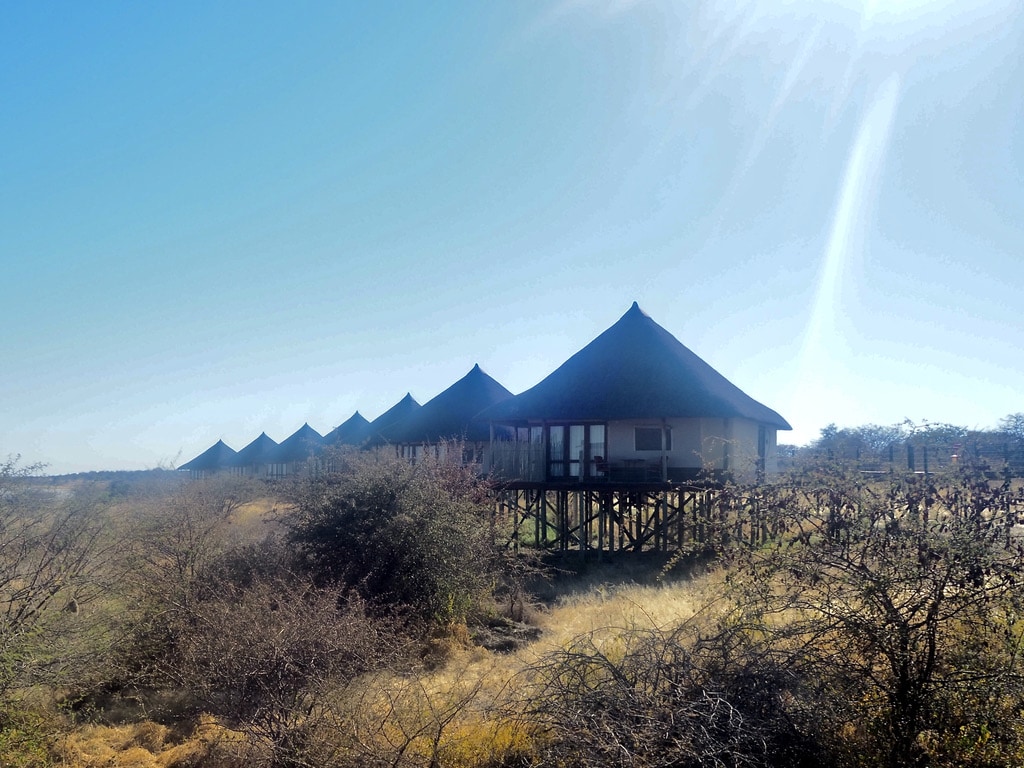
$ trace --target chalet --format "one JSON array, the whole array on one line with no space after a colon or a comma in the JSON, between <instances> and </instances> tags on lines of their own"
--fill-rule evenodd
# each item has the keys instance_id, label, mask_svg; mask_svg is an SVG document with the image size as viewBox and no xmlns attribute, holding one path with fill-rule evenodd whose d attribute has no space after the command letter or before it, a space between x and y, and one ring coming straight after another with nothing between
<instances>
[{"instance_id":1,"label":"chalet","mask_svg":"<svg viewBox=\"0 0 1024 768\"><path fill-rule=\"evenodd\" d=\"M705 475L755 479L776 471L776 431L792 429L778 413L745 394L644 313L635 302L619 320L533 388L488 408L483 415L495 428L509 428L508 436L497 431L491 447L493 473L508 480L539 483L622 482L684 482Z\"/></svg>"},{"instance_id":2,"label":"chalet","mask_svg":"<svg viewBox=\"0 0 1024 768\"><path fill-rule=\"evenodd\" d=\"M267 475L275 453L279 449L279 444L271 438L263 431L259 436L239 451L233 459L226 464L237 474L258 477Z\"/></svg>"},{"instance_id":3,"label":"chalet","mask_svg":"<svg viewBox=\"0 0 1024 768\"><path fill-rule=\"evenodd\" d=\"M477 419L477 415L486 408L511 398L513 394L481 369L479 365L474 365L470 372L432 399L406 416L381 430L381 438L395 446L408 460L415 461L427 451L433 450L436 455L441 455L453 441L461 443L463 452L461 459L466 463L481 463L490 440L490 429L488 423Z\"/></svg>"},{"instance_id":4,"label":"chalet","mask_svg":"<svg viewBox=\"0 0 1024 768\"><path fill-rule=\"evenodd\" d=\"M387 442L385 435L392 426L407 418L422 407L411 395L411 393L407 393L399 402L370 422L368 445L373 446L380 446Z\"/></svg>"},{"instance_id":5,"label":"chalet","mask_svg":"<svg viewBox=\"0 0 1024 768\"><path fill-rule=\"evenodd\" d=\"M191 478L196 479L207 477L230 465L237 455L236 451L219 439L214 445L190 461L177 468L181 471L188 471Z\"/></svg>"},{"instance_id":6,"label":"chalet","mask_svg":"<svg viewBox=\"0 0 1024 768\"><path fill-rule=\"evenodd\" d=\"M368 439L371 433L371 423L357 411L350 418L326 434L323 442L325 447L348 445L349 446L360 446Z\"/></svg>"},{"instance_id":7,"label":"chalet","mask_svg":"<svg viewBox=\"0 0 1024 768\"><path fill-rule=\"evenodd\" d=\"M310 427L308 423L304 423L298 430L279 444L271 453L269 457L267 475L271 477L279 477L294 474L311 458L319 452L323 445L323 436Z\"/></svg>"}]
</instances>

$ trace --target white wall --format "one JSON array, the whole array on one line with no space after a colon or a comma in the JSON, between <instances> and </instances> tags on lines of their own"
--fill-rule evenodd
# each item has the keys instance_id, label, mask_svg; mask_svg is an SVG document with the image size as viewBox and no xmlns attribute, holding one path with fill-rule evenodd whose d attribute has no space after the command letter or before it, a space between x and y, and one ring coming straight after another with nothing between
<instances>
[{"instance_id":1,"label":"white wall","mask_svg":"<svg viewBox=\"0 0 1024 768\"><path fill-rule=\"evenodd\" d=\"M757 474L759 423L744 419L701 418L697 419L666 419L664 423L672 429L672 450L667 452L668 466L682 468L705 468L715 470L728 470L741 480L754 480ZM661 427L661 420L634 420L608 422L608 461L615 462L642 459L656 462L662 454L656 451L635 451L634 427ZM766 470L769 474L777 470L777 438L775 428L767 427L767 445Z\"/></svg>"}]
</instances>

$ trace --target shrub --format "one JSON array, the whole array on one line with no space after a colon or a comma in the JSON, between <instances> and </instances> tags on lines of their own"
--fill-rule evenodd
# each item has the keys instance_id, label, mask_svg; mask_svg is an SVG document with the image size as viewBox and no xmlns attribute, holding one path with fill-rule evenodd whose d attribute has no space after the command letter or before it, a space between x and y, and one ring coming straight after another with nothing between
<instances>
[{"instance_id":1,"label":"shrub","mask_svg":"<svg viewBox=\"0 0 1024 768\"><path fill-rule=\"evenodd\" d=\"M89 494L76 494L64 499L49 494L30 481L39 467L19 467L16 458L0 463L0 698L11 689L32 684L62 684L78 676L83 660L95 660L104 650L103 628L96 625L93 613L87 622L78 613L103 593L111 547L101 509Z\"/></svg>"},{"instance_id":2,"label":"shrub","mask_svg":"<svg viewBox=\"0 0 1024 768\"><path fill-rule=\"evenodd\" d=\"M1024 545L1015 528L1023 502L1008 480L993 484L980 473L963 468L944 476L893 476L881 481L834 473L793 478L787 503L771 509L772 527L785 532L766 548L739 550L729 577L738 606L722 633L746 653L767 655L802 680L800 694L789 706L803 733L818 733L831 742L833 764L908 766L934 762L944 755L957 765L970 749L953 758L955 734L986 733L986 754L1019 754L1021 734L1005 716L1024 700L1024 676L1019 660L1024 589L1019 574L1024 561Z\"/></svg>"},{"instance_id":3,"label":"shrub","mask_svg":"<svg viewBox=\"0 0 1024 768\"><path fill-rule=\"evenodd\" d=\"M441 459L427 458L413 465L386 450L341 454L338 471L304 480L295 490L296 513L288 520L290 542L300 550L311 573L322 584L336 584L357 594L378 610L405 612L409 617L443 625L461 622L491 594L500 574L501 557L494 541L487 484L469 467Z\"/></svg>"},{"instance_id":4,"label":"shrub","mask_svg":"<svg viewBox=\"0 0 1024 768\"><path fill-rule=\"evenodd\" d=\"M545 759L563 766L615 765L699 767L724 766L817 765L811 746L793 727L785 710L783 692L792 686L785 670L753 656L740 659L727 656L721 643L702 640L694 624L685 623L663 628L622 627L605 629L577 637L564 648L548 654L529 672L533 679L527 709L548 734Z\"/></svg>"}]
</instances>

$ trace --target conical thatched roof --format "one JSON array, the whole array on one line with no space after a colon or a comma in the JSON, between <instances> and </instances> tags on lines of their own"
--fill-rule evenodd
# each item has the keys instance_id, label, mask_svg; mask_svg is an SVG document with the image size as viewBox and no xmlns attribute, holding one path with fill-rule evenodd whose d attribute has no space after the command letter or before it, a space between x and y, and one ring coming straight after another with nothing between
<instances>
[{"instance_id":1,"label":"conical thatched roof","mask_svg":"<svg viewBox=\"0 0 1024 768\"><path fill-rule=\"evenodd\" d=\"M373 443L383 442L382 433L396 423L406 418L422 407L411 395L411 393L407 393L401 400L370 423L370 438Z\"/></svg>"},{"instance_id":2,"label":"conical thatched roof","mask_svg":"<svg viewBox=\"0 0 1024 768\"><path fill-rule=\"evenodd\" d=\"M298 430L279 444L269 460L273 463L286 463L298 461L303 461L319 450L323 443L323 437L305 422Z\"/></svg>"},{"instance_id":3,"label":"conical thatched roof","mask_svg":"<svg viewBox=\"0 0 1024 768\"><path fill-rule=\"evenodd\" d=\"M513 394L481 369L477 364L468 374L409 415L381 431L382 438L392 443L435 443L449 439L464 439L471 442L484 442L490 439L488 422L476 420L477 415L486 408L511 398Z\"/></svg>"},{"instance_id":4,"label":"conical thatched roof","mask_svg":"<svg viewBox=\"0 0 1024 768\"><path fill-rule=\"evenodd\" d=\"M370 422L357 411L350 418L324 436L324 445L360 445L368 439L371 429Z\"/></svg>"},{"instance_id":5,"label":"conical thatched roof","mask_svg":"<svg viewBox=\"0 0 1024 768\"><path fill-rule=\"evenodd\" d=\"M517 396L488 409L482 416L496 422L514 422L522 420L554 420L595 421L655 418L733 417L745 418L781 429L792 429L781 415L751 398L715 370L644 313L634 301L631 308L614 324L537 385Z\"/></svg>"},{"instance_id":6,"label":"conical thatched roof","mask_svg":"<svg viewBox=\"0 0 1024 768\"><path fill-rule=\"evenodd\" d=\"M200 471L212 471L229 466L237 455L235 451L219 439L214 445L190 461L178 467L179 470Z\"/></svg>"},{"instance_id":7,"label":"conical thatched roof","mask_svg":"<svg viewBox=\"0 0 1024 768\"><path fill-rule=\"evenodd\" d=\"M268 436L264 431L259 436L238 452L232 462L232 466L251 466L265 464L271 462L279 444Z\"/></svg>"}]
</instances>

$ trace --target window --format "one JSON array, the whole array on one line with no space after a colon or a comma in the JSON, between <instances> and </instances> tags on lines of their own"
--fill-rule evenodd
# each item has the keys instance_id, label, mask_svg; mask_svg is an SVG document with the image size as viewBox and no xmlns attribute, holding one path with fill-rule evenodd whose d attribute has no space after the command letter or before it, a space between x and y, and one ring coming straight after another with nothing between
<instances>
[{"instance_id":1,"label":"window","mask_svg":"<svg viewBox=\"0 0 1024 768\"><path fill-rule=\"evenodd\" d=\"M551 477L562 477L566 475L565 454L565 427L560 425L549 427L549 450L550 454L549 473Z\"/></svg>"},{"instance_id":2,"label":"window","mask_svg":"<svg viewBox=\"0 0 1024 768\"><path fill-rule=\"evenodd\" d=\"M579 424L574 424L569 426L569 475L573 477L579 477L583 469L584 453L585 431L585 425Z\"/></svg>"},{"instance_id":3,"label":"window","mask_svg":"<svg viewBox=\"0 0 1024 768\"><path fill-rule=\"evenodd\" d=\"M605 424L562 424L548 426L548 478L580 478L597 476L595 457L599 455L603 459L606 454L605 437Z\"/></svg>"},{"instance_id":4,"label":"window","mask_svg":"<svg viewBox=\"0 0 1024 768\"><path fill-rule=\"evenodd\" d=\"M671 429L667 427L663 429L660 427L635 427L634 431L635 435L635 451L663 451L662 436L664 433L664 451L672 451Z\"/></svg>"}]
</instances>

